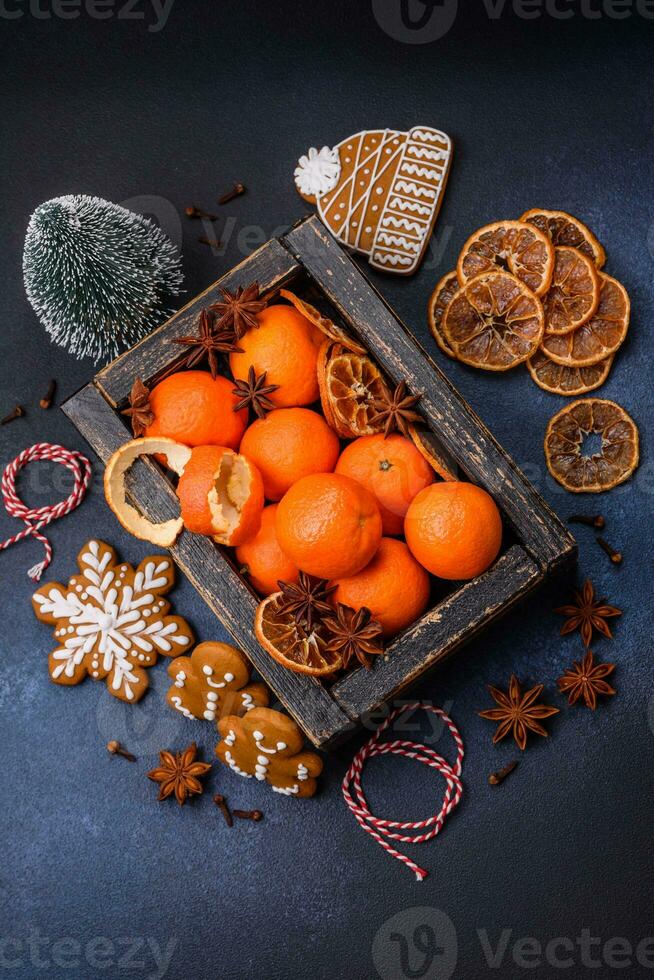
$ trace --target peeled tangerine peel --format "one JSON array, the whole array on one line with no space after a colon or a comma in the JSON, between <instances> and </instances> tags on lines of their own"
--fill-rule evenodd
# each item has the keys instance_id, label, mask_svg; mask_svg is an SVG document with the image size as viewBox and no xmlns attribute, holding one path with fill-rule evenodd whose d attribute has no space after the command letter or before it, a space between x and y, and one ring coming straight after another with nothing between
<instances>
[{"instance_id":1,"label":"peeled tangerine peel","mask_svg":"<svg viewBox=\"0 0 654 980\"><path fill-rule=\"evenodd\" d=\"M240 544L258 531L264 500L262 479L257 469L245 457L227 450L219 463L214 478L214 484L207 497L210 511L212 516L213 538L219 544L233 546Z\"/></svg>"},{"instance_id":2,"label":"peeled tangerine peel","mask_svg":"<svg viewBox=\"0 0 654 980\"><path fill-rule=\"evenodd\" d=\"M579 400L567 405L550 420L545 437L545 453L548 468L553 477L569 491L598 493L612 488L628 479L637 467L639 459L639 437L637 427L625 410L614 402L597 398ZM601 450L590 455L584 453L584 442L589 435L600 436Z\"/></svg>"},{"instance_id":3,"label":"peeled tangerine peel","mask_svg":"<svg viewBox=\"0 0 654 980\"><path fill-rule=\"evenodd\" d=\"M168 467L180 477L192 451L187 447L171 439L163 437L147 437L128 442L117 450L109 460L104 475L104 485L105 497L109 506L123 527L137 538L151 542L160 547L172 547L183 527L182 517L154 524L127 501L125 480L127 472L133 463L142 456L160 454L166 457Z\"/></svg>"}]
</instances>

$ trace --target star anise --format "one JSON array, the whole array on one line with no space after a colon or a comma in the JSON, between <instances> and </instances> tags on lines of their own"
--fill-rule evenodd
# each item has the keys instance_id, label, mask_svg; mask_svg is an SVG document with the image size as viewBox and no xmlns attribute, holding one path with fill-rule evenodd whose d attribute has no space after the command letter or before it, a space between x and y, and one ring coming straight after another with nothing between
<instances>
[{"instance_id":1,"label":"star anise","mask_svg":"<svg viewBox=\"0 0 654 980\"><path fill-rule=\"evenodd\" d=\"M195 742L181 752L173 754L165 750L159 751L161 766L147 773L148 778L160 784L158 800L163 800L174 793L176 800L182 806L189 796L202 793L204 789L202 784L197 777L204 776L211 768L211 764L196 761L197 751L197 746Z\"/></svg>"},{"instance_id":2,"label":"star anise","mask_svg":"<svg viewBox=\"0 0 654 980\"><path fill-rule=\"evenodd\" d=\"M237 380L233 392L239 400L233 407L234 412L250 406L258 418L264 418L267 412L275 408L274 404L267 396L279 388L279 385L265 385L267 371L258 376L253 366L249 366L247 380Z\"/></svg>"},{"instance_id":3,"label":"star anise","mask_svg":"<svg viewBox=\"0 0 654 980\"><path fill-rule=\"evenodd\" d=\"M508 694L491 685L487 688L499 707L479 712L481 717L500 722L493 738L494 745L510 733L521 750L525 749L529 731L547 737L548 733L539 721L559 712L559 709L551 706L534 704L543 692L543 685L539 684L522 694L517 678L513 674L510 679Z\"/></svg>"},{"instance_id":4,"label":"star anise","mask_svg":"<svg viewBox=\"0 0 654 980\"><path fill-rule=\"evenodd\" d=\"M186 346L189 350L181 366L192 369L202 362L205 357L207 358L212 377L216 379L218 372L218 353L243 352L236 344L235 334L230 330L219 330L214 326L212 313L207 308L200 312L198 334L173 339L173 343Z\"/></svg>"},{"instance_id":5,"label":"star anise","mask_svg":"<svg viewBox=\"0 0 654 980\"><path fill-rule=\"evenodd\" d=\"M142 381L140 377L137 377L132 386L129 397L129 408L122 410L121 414L130 418L133 434L136 439L143 436L148 426L154 422L154 414L151 409L149 400L150 394L149 390Z\"/></svg>"},{"instance_id":6,"label":"star anise","mask_svg":"<svg viewBox=\"0 0 654 980\"><path fill-rule=\"evenodd\" d=\"M373 407L377 411L369 420L371 426L383 425L385 438L393 431L401 432L405 436L409 436L409 423L420 421L422 417L412 409L420 401L421 395L407 395L406 383L402 380L392 393L385 385L383 397L375 399Z\"/></svg>"},{"instance_id":7,"label":"star anise","mask_svg":"<svg viewBox=\"0 0 654 980\"><path fill-rule=\"evenodd\" d=\"M607 638L612 638L612 633L606 619L619 616L623 613L619 608L607 604L604 599L596 600L593 586L590 580L586 580L581 591L575 591L573 604L558 607L554 611L569 618L561 627L560 634L564 636L579 628L585 648L589 648L594 630Z\"/></svg>"},{"instance_id":8,"label":"star anise","mask_svg":"<svg viewBox=\"0 0 654 980\"><path fill-rule=\"evenodd\" d=\"M236 339L240 339L249 329L259 326L255 315L261 311L267 306L267 300L260 297L259 283L255 281L244 288L240 286L233 292L226 288L220 288L224 299L215 303L209 308L219 315L217 328L229 328L234 332Z\"/></svg>"},{"instance_id":9,"label":"star anise","mask_svg":"<svg viewBox=\"0 0 654 980\"><path fill-rule=\"evenodd\" d=\"M572 667L568 668L557 681L557 685L562 693L568 693L568 704L575 704L582 696L586 706L593 710L597 707L597 695L613 695L617 692L603 679L614 671L616 665L612 663L605 663L595 664L593 653L589 648L581 662L574 661Z\"/></svg>"},{"instance_id":10,"label":"star anise","mask_svg":"<svg viewBox=\"0 0 654 980\"><path fill-rule=\"evenodd\" d=\"M313 578L301 571L297 583L288 583L280 580L278 584L281 592L281 602L284 612L292 614L297 624L303 627L310 633L316 622L321 621L325 614L329 615L333 614L333 607L326 601L335 590L336 586L327 586L327 580Z\"/></svg>"},{"instance_id":11,"label":"star anise","mask_svg":"<svg viewBox=\"0 0 654 980\"><path fill-rule=\"evenodd\" d=\"M352 658L356 657L360 664L369 669L371 665L370 657L383 653L382 628L378 621L373 620L369 609L363 607L357 611L341 603L338 603L335 615L325 619L324 624L332 636L327 645L327 651L338 653L342 659L342 668L347 668Z\"/></svg>"}]
</instances>

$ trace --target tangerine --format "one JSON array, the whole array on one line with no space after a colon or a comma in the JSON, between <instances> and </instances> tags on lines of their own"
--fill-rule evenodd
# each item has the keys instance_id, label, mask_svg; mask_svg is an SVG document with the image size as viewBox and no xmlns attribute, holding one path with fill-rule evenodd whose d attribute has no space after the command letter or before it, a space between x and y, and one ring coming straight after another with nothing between
<instances>
[{"instance_id":1,"label":"tangerine","mask_svg":"<svg viewBox=\"0 0 654 980\"><path fill-rule=\"evenodd\" d=\"M319 348L323 340L323 333L304 316L290 305L272 305L257 314L258 327L250 330L237 342L242 352L230 353L230 368L235 379L245 381L252 365L257 375L266 372L266 384L277 385L278 389L270 394L271 401L278 407L306 405L316 401L319 396L316 364Z\"/></svg>"},{"instance_id":2,"label":"tangerine","mask_svg":"<svg viewBox=\"0 0 654 980\"><path fill-rule=\"evenodd\" d=\"M186 528L193 532L213 536L216 542L225 545L238 545L258 533L264 501L263 482L260 474L250 460L228 448L216 446L201 446L193 449L178 483L177 492L181 507L181 516Z\"/></svg>"},{"instance_id":3,"label":"tangerine","mask_svg":"<svg viewBox=\"0 0 654 980\"><path fill-rule=\"evenodd\" d=\"M297 567L282 551L277 538L276 527L277 504L271 504L263 509L259 531L249 540L236 548L236 558L253 587L262 595L267 596L279 590L278 580L290 583L296 583L299 573Z\"/></svg>"},{"instance_id":4,"label":"tangerine","mask_svg":"<svg viewBox=\"0 0 654 980\"><path fill-rule=\"evenodd\" d=\"M338 438L320 414L309 409L296 407L278 409L269 413L265 418L255 421L246 431L241 442L240 451L254 462L262 475L266 498L275 501L280 500L291 486L301 478L314 473L331 472L336 464L340 447Z\"/></svg>"},{"instance_id":5,"label":"tangerine","mask_svg":"<svg viewBox=\"0 0 654 980\"><path fill-rule=\"evenodd\" d=\"M429 575L413 556L405 543L392 538L384 537L371 561L358 573L350 577L339 578L333 582L337 587L332 597L333 601L342 603L356 610L365 607L369 609L373 620L379 621L385 636L395 635L419 618L429 602L430 588Z\"/></svg>"},{"instance_id":6,"label":"tangerine","mask_svg":"<svg viewBox=\"0 0 654 980\"><path fill-rule=\"evenodd\" d=\"M407 543L414 557L435 576L450 580L467 580L475 577L487 569L496 558L501 545L502 523L499 511L493 499L484 489L468 482L444 482L433 484L419 493L410 505L405 520L405 534Z\"/></svg>"},{"instance_id":7,"label":"tangerine","mask_svg":"<svg viewBox=\"0 0 654 980\"><path fill-rule=\"evenodd\" d=\"M384 535L399 536L403 534L404 518L410 503L419 491L433 482L434 472L426 460L410 440L399 434L391 434L386 438L382 435L365 436L355 440L346 447L337 462L335 472L352 478L364 486L375 496L381 515Z\"/></svg>"},{"instance_id":8,"label":"tangerine","mask_svg":"<svg viewBox=\"0 0 654 980\"><path fill-rule=\"evenodd\" d=\"M331 579L354 575L370 561L378 548L382 533L382 520L375 498L367 489L348 477L333 472L305 476L290 488L280 502L277 514L276 528L279 544L288 557L303 571L320 578Z\"/></svg>"},{"instance_id":9,"label":"tangerine","mask_svg":"<svg viewBox=\"0 0 654 980\"><path fill-rule=\"evenodd\" d=\"M222 376L212 379L210 372L200 371L175 372L157 384L152 390L149 398L150 408L154 415L154 422L146 428L145 436L165 436L191 447L213 445L237 449L248 422L248 409L235 410L238 399L233 393L233 382Z\"/></svg>"}]
</instances>

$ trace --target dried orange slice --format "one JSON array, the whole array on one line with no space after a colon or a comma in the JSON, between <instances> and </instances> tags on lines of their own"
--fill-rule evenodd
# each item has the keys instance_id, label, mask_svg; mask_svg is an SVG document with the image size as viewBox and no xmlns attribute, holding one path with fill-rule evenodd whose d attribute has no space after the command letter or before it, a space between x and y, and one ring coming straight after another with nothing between
<instances>
[{"instance_id":1,"label":"dried orange slice","mask_svg":"<svg viewBox=\"0 0 654 980\"><path fill-rule=\"evenodd\" d=\"M602 268L606 258L604 248L587 226L573 216L563 211L534 208L525 212L519 220L533 225L546 234L554 246L571 246L577 248L588 257L592 259L598 268Z\"/></svg>"},{"instance_id":2,"label":"dried orange slice","mask_svg":"<svg viewBox=\"0 0 654 980\"><path fill-rule=\"evenodd\" d=\"M555 251L555 262L550 288L542 300L545 314L545 334L566 334L589 320L598 308L600 293L600 284L599 275L593 261L576 248L568 246L556 246Z\"/></svg>"},{"instance_id":3,"label":"dried orange slice","mask_svg":"<svg viewBox=\"0 0 654 980\"><path fill-rule=\"evenodd\" d=\"M569 491L598 493L612 488L628 479L634 471L639 462L639 435L635 423L622 407L611 401L595 398L577 400L560 411L549 421L545 438L545 452L548 469L553 477ZM601 451L589 455L583 453L585 439L592 435L601 437Z\"/></svg>"},{"instance_id":4,"label":"dried orange slice","mask_svg":"<svg viewBox=\"0 0 654 980\"><path fill-rule=\"evenodd\" d=\"M542 349L551 359L560 364L573 367L582 367L596 364L616 352L625 339L629 325L630 309L630 300L625 288L617 280L600 271L600 296L598 308L591 319L571 332L563 335L545 334L542 343Z\"/></svg>"},{"instance_id":5,"label":"dried orange slice","mask_svg":"<svg viewBox=\"0 0 654 980\"><path fill-rule=\"evenodd\" d=\"M459 284L456 271L451 271L440 279L430 297L428 303L428 324L431 332L439 347L447 356L455 358L456 356L444 336L442 328L442 320L446 309L450 301L459 288Z\"/></svg>"},{"instance_id":6,"label":"dried orange slice","mask_svg":"<svg viewBox=\"0 0 654 980\"><path fill-rule=\"evenodd\" d=\"M443 321L444 335L458 359L469 365L492 371L505 371L526 360L536 352L542 340L544 328L544 313L540 300L521 280L506 272L492 271L468 282L455 295L448 306Z\"/></svg>"},{"instance_id":7,"label":"dried orange slice","mask_svg":"<svg viewBox=\"0 0 654 980\"><path fill-rule=\"evenodd\" d=\"M372 425L370 420L377 412L375 402L383 400L386 388L381 372L369 357L342 350L341 345L335 345L333 349L320 352L318 361L319 385L323 412L328 423L342 438L356 438L360 436L375 434L382 431L384 427L383 421Z\"/></svg>"},{"instance_id":8,"label":"dried orange slice","mask_svg":"<svg viewBox=\"0 0 654 980\"><path fill-rule=\"evenodd\" d=\"M182 517L175 518L155 524L139 512L127 501L126 478L127 472L133 463L143 455L163 454L166 458L167 466L180 477L191 455L191 449L167 437L147 437L129 441L118 449L109 460L104 475L104 490L107 503L123 527L137 538L148 541L160 547L171 547L183 528Z\"/></svg>"},{"instance_id":9,"label":"dried orange slice","mask_svg":"<svg viewBox=\"0 0 654 980\"><path fill-rule=\"evenodd\" d=\"M482 274L495 269L509 271L522 281L537 295L543 295L549 289L554 263L554 250L549 238L537 227L518 221L501 221L484 226L471 235L464 245L457 263L457 275L461 285Z\"/></svg>"},{"instance_id":10,"label":"dried orange slice","mask_svg":"<svg viewBox=\"0 0 654 980\"><path fill-rule=\"evenodd\" d=\"M537 385L549 392L566 396L580 395L596 389L602 385L608 376L614 359L613 354L594 365L583 367L570 367L559 364L551 360L540 348L533 357L528 360L527 365L530 375Z\"/></svg>"},{"instance_id":11,"label":"dried orange slice","mask_svg":"<svg viewBox=\"0 0 654 980\"><path fill-rule=\"evenodd\" d=\"M348 333L323 314L312 305L289 290L281 289L279 294L286 299L304 316L311 322L328 338L343 345L346 349L355 353L365 354L367 350L350 337Z\"/></svg>"},{"instance_id":12,"label":"dried orange slice","mask_svg":"<svg viewBox=\"0 0 654 980\"><path fill-rule=\"evenodd\" d=\"M342 659L340 655L327 649L329 633L321 623L314 624L310 633L297 624L292 613L284 611L281 592L276 592L264 599L257 607L254 624L257 640L273 659L294 672L316 676L327 676L338 670L342 665Z\"/></svg>"},{"instance_id":13,"label":"dried orange slice","mask_svg":"<svg viewBox=\"0 0 654 980\"><path fill-rule=\"evenodd\" d=\"M414 444L423 457L445 481L458 481L458 465L455 461L440 443L436 436L429 429L409 423L409 433Z\"/></svg>"}]
</instances>

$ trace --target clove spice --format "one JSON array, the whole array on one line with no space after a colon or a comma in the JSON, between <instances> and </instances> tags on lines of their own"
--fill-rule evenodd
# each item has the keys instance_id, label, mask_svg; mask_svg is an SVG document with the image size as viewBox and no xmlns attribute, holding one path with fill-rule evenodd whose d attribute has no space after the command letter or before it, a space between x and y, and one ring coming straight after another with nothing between
<instances>
[{"instance_id":1,"label":"clove spice","mask_svg":"<svg viewBox=\"0 0 654 980\"><path fill-rule=\"evenodd\" d=\"M242 819L250 820L256 822L263 820L263 813L259 810L253 810L249 811L245 810L234 809L232 812L233 816Z\"/></svg>"},{"instance_id":2,"label":"clove spice","mask_svg":"<svg viewBox=\"0 0 654 980\"><path fill-rule=\"evenodd\" d=\"M206 219L210 221L218 220L218 216L207 212L202 209L192 205L185 208L185 213L188 218L195 219Z\"/></svg>"},{"instance_id":3,"label":"clove spice","mask_svg":"<svg viewBox=\"0 0 654 980\"><path fill-rule=\"evenodd\" d=\"M0 420L0 424L4 425L10 422L15 419L22 417L26 414L23 405L17 404L13 410L3 418Z\"/></svg>"},{"instance_id":4,"label":"clove spice","mask_svg":"<svg viewBox=\"0 0 654 980\"><path fill-rule=\"evenodd\" d=\"M506 777L517 767L519 761L512 761L500 770L489 775L488 779L489 785L500 785Z\"/></svg>"},{"instance_id":5,"label":"clove spice","mask_svg":"<svg viewBox=\"0 0 654 980\"><path fill-rule=\"evenodd\" d=\"M218 240L214 239L210 239L205 236L199 236L198 241L199 243L207 245L211 247L218 248L222 247L222 242Z\"/></svg>"},{"instance_id":6,"label":"clove spice","mask_svg":"<svg viewBox=\"0 0 654 980\"><path fill-rule=\"evenodd\" d=\"M51 379L48 384L45 394L40 400L39 404L41 409L49 409L52 405L56 390L56 379Z\"/></svg>"},{"instance_id":7,"label":"clove spice","mask_svg":"<svg viewBox=\"0 0 654 980\"><path fill-rule=\"evenodd\" d=\"M602 549L609 557L612 563L618 565L622 563L623 559L622 553L616 550L601 536L597 536L596 541Z\"/></svg>"},{"instance_id":8,"label":"clove spice","mask_svg":"<svg viewBox=\"0 0 654 980\"><path fill-rule=\"evenodd\" d=\"M119 755L131 762L135 762L136 758L133 754L124 749L120 743L116 740L112 740L107 743L106 747L109 753L113 755Z\"/></svg>"},{"instance_id":9,"label":"clove spice","mask_svg":"<svg viewBox=\"0 0 654 980\"><path fill-rule=\"evenodd\" d=\"M574 514L569 516L568 523L576 523L600 529L604 528L605 524L605 518L601 515L594 515Z\"/></svg>"},{"instance_id":10,"label":"clove spice","mask_svg":"<svg viewBox=\"0 0 654 980\"><path fill-rule=\"evenodd\" d=\"M234 184L232 189L218 198L218 204L223 205L227 203L246 192L246 186L242 183L239 182Z\"/></svg>"},{"instance_id":11,"label":"clove spice","mask_svg":"<svg viewBox=\"0 0 654 980\"><path fill-rule=\"evenodd\" d=\"M233 822L232 815L224 796L220 794L215 794L213 800L214 802L221 812L228 827L233 827Z\"/></svg>"}]
</instances>

